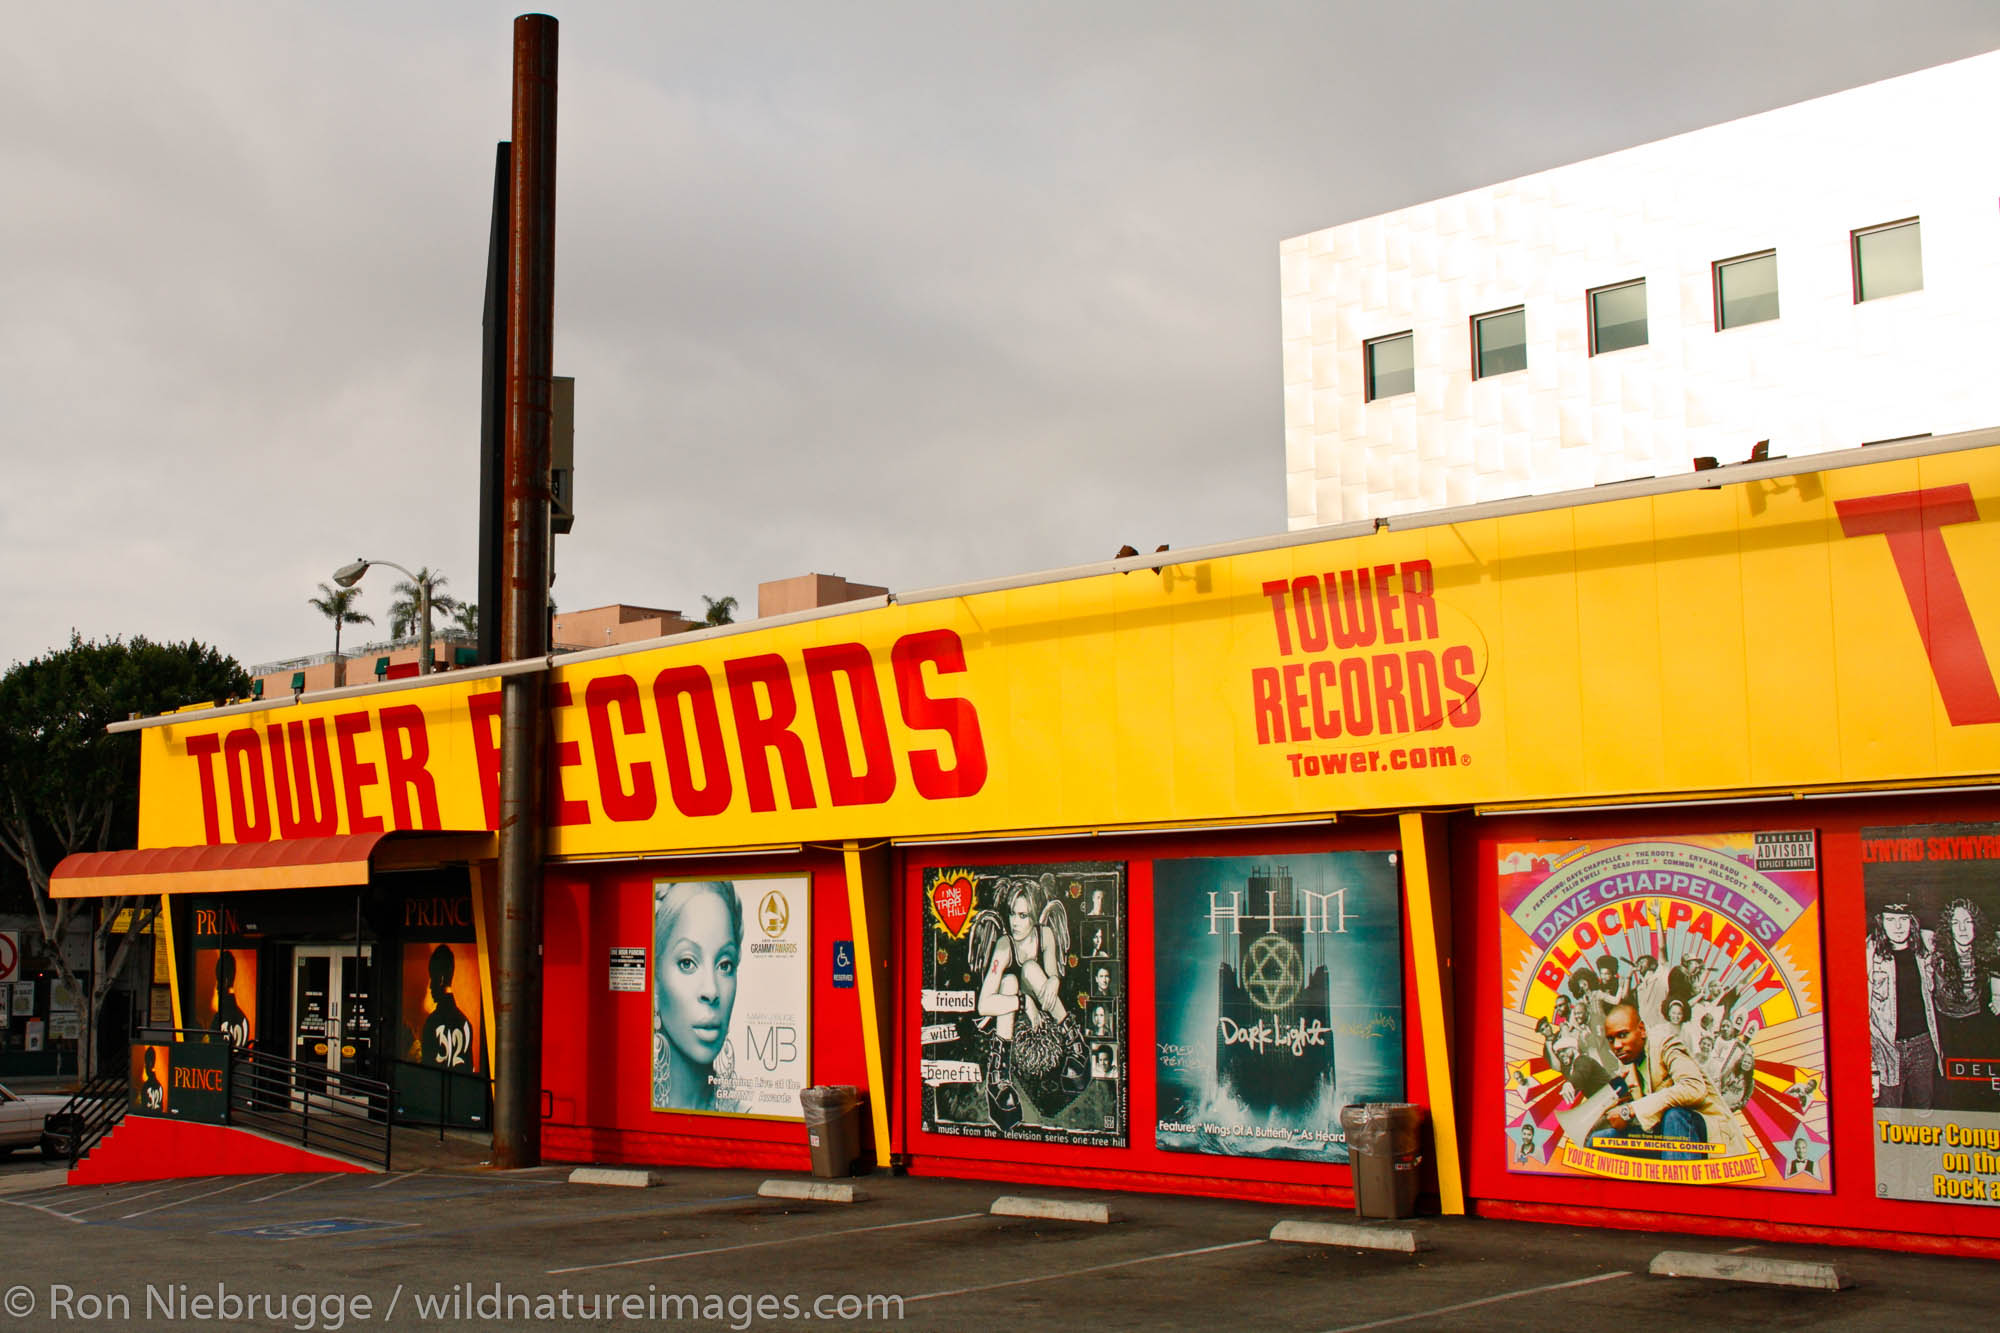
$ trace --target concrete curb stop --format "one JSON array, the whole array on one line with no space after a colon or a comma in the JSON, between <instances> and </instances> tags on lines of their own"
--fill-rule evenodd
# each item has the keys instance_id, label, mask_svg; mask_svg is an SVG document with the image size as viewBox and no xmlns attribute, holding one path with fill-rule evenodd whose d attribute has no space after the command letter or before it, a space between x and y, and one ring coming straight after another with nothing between
<instances>
[{"instance_id":1,"label":"concrete curb stop","mask_svg":"<svg viewBox=\"0 0 2000 1333\"><path fill-rule=\"evenodd\" d=\"M818 1180L766 1179L759 1187L757 1192L760 1197L847 1204L865 1201L870 1197L865 1190L850 1183Z\"/></svg>"},{"instance_id":2,"label":"concrete curb stop","mask_svg":"<svg viewBox=\"0 0 2000 1333\"><path fill-rule=\"evenodd\" d=\"M1002 1196L995 1199L990 1208L990 1215L1099 1224L1107 1224L1121 1220L1120 1214L1105 1204L1068 1201L1018 1196Z\"/></svg>"},{"instance_id":3,"label":"concrete curb stop","mask_svg":"<svg viewBox=\"0 0 2000 1333\"><path fill-rule=\"evenodd\" d=\"M667 1183L666 1173L641 1169L619 1168L578 1167L567 1176L568 1183L641 1188L658 1186Z\"/></svg>"},{"instance_id":4,"label":"concrete curb stop","mask_svg":"<svg viewBox=\"0 0 2000 1333\"><path fill-rule=\"evenodd\" d=\"M1274 1225L1268 1237L1273 1242L1333 1246L1412 1254L1430 1248L1411 1228L1289 1220L1283 1220Z\"/></svg>"},{"instance_id":5,"label":"concrete curb stop","mask_svg":"<svg viewBox=\"0 0 2000 1333\"><path fill-rule=\"evenodd\" d=\"M1658 1276L1699 1278L1837 1292L1854 1284L1837 1264L1753 1257L1745 1255L1674 1251L1663 1251L1650 1262L1649 1273Z\"/></svg>"}]
</instances>

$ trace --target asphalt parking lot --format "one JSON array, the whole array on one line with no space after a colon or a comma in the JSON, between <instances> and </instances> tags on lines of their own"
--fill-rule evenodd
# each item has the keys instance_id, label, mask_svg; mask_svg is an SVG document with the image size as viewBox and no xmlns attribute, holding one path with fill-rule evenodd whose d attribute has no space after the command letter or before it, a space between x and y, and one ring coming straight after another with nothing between
<instances>
[{"instance_id":1,"label":"asphalt parking lot","mask_svg":"<svg viewBox=\"0 0 2000 1333\"><path fill-rule=\"evenodd\" d=\"M991 1201L1016 1189L981 1182L875 1177L856 1182L872 1196L851 1206L760 1199L764 1173L688 1169L647 1190L567 1184L568 1167L514 1173L440 1168L384 1175L228 1177L71 1189L30 1160L0 1173L0 1325L17 1328L285 1328L804 1327L812 1324L909 1330L999 1328L1364 1330L1374 1328L1890 1329L1988 1326L2000 1293L2000 1264L1863 1251L1825 1250L1474 1220L1419 1220L1430 1251L1411 1256L1270 1242L1274 1221L1316 1217L1310 1208L1037 1189L1035 1195L1110 1202L1125 1215L1110 1226L991 1217ZM1838 1260L1855 1280L1853 1290L1825 1293L1647 1276L1648 1261L1663 1248Z\"/></svg>"}]
</instances>

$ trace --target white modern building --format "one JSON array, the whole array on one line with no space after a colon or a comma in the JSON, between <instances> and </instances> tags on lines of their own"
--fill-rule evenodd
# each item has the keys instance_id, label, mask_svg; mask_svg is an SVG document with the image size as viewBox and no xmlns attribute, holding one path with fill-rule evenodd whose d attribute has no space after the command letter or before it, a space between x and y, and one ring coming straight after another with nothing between
<instances>
[{"instance_id":1,"label":"white modern building","mask_svg":"<svg viewBox=\"0 0 2000 1333\"><path fill-rule=\"evenodd\" d=\"M1985 145L2000 116L2000 51L1286 240L1280 246L1289 528L1295 529L1691 470L1697 457L1743 462L1761 440L1775 458L2000 424L2000 157Z\"/></svg>"}]
</instances>

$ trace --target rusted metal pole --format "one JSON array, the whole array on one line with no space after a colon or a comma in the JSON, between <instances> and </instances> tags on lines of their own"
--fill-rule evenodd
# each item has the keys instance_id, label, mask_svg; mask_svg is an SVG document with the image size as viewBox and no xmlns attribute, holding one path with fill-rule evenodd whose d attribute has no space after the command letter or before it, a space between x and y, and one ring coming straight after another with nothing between
<instances>
[{"instance_id":1,"label":"rusted metal pole","mask_svg":"<svg viewBox=\"0 0 2000 1333\"><path fill-rule=\"evenodd\" d=\"M547 655L549 534L558 24L551 16L531 14L516 18L509 220L506 457L504 487L501 648L506 661ZM494 1161L502 1169L537 1165L540 1159L540 970L543 827L544 676L532 672L503 679L498 867L499 957L496 971Z\"/></svg>"}]
</instances>

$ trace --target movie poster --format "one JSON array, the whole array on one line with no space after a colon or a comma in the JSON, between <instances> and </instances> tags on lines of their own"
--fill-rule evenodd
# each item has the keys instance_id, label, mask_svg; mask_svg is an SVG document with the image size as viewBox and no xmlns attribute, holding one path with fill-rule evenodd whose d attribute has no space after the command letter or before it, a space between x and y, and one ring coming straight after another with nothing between
<instances>
[{"instance_id":1,"label":"movie poster","mask_svg":"<svg viewBox=\"0 0 2000 1333\"><path fill-rule=\"evenodd\" d=\"M1153 866L1158 1114L1154 1139L1161 1150L1337 1163L1349 1160L1338 1114L1344 1106L1362 1101L1400 1101L1405 1097L1401 910L1396 852L1344 852L1255 857L1158 860Z\"/></svg>"},{"instance_id":2,"label":"movie poster","mask_svg":"<svg viewBox=\"0 0 2000 1333\"><path fill-rule=\"evenodd\" d=\"M1506 1074L1505 1160L1515 1172L1662 1183L1745 1186L1820 1193L1831 1190L1816 835L1800 831L1506 844L1498 848Z\"/></svg>"},{"instance_id":3,"label":"movie poster","mask_svg":"<svg viewBox=\"0 0 2000 1333\"><path fill-rule=\"evenodd\" d=\"M234 1047L248 1046L256 1037L258 954L255 947L218 947L198 942L193 952L195 979L195 1029L222 1032Z\"/></svg>"},{"instance_id":4,"label":"movie poster","mask_svg":"<svg viewBox=\"0 0 2000 1333\"><path fill-rule=\"evenodd\" d=\"M809 1084L809 881L804 877L725 880L657 880L653 890L653 1011L651 1105L655 1111L689 1111L801 1120L800 1090Z\"/></svg>"},{"instance_id":5,"label":"movie poster","mask_svg":"<svg viewBox=\"0 0 2000 1333\"><path fill-rule=\"evenodd\" d=\"M2000 934L2000 823L1865 828L1861 831L1864 893L1869 920L1866 941L1877 1195L1888 1198L1987 1205L2000 1201Z\"/></svg>"},{"instance_id":6,"label":"movie poster","mask_svg":"<svg viewBox=\"0 0 2000 1333\"><path fill-rule=\"evenodd\" d=\"M962 869L926 868L921 881L926 902L920 1036L923 1128L941 1134L1123 1148L1128 1141L1125 866L1113 862Z\"/></svg>"},{"instance_id":7,"label":"movie poster","mask_svg":"<svg viewBox=\"0 0 2000 1333\"><path fill-rule=\"evenodd\" d=\"M403 944L401 968L401 1010L403 1022L401 1059L428 1066L448 1068L469 1074L486 1072L481 986L475 942L414 941Z\"/></svg>"}]
</instances>

